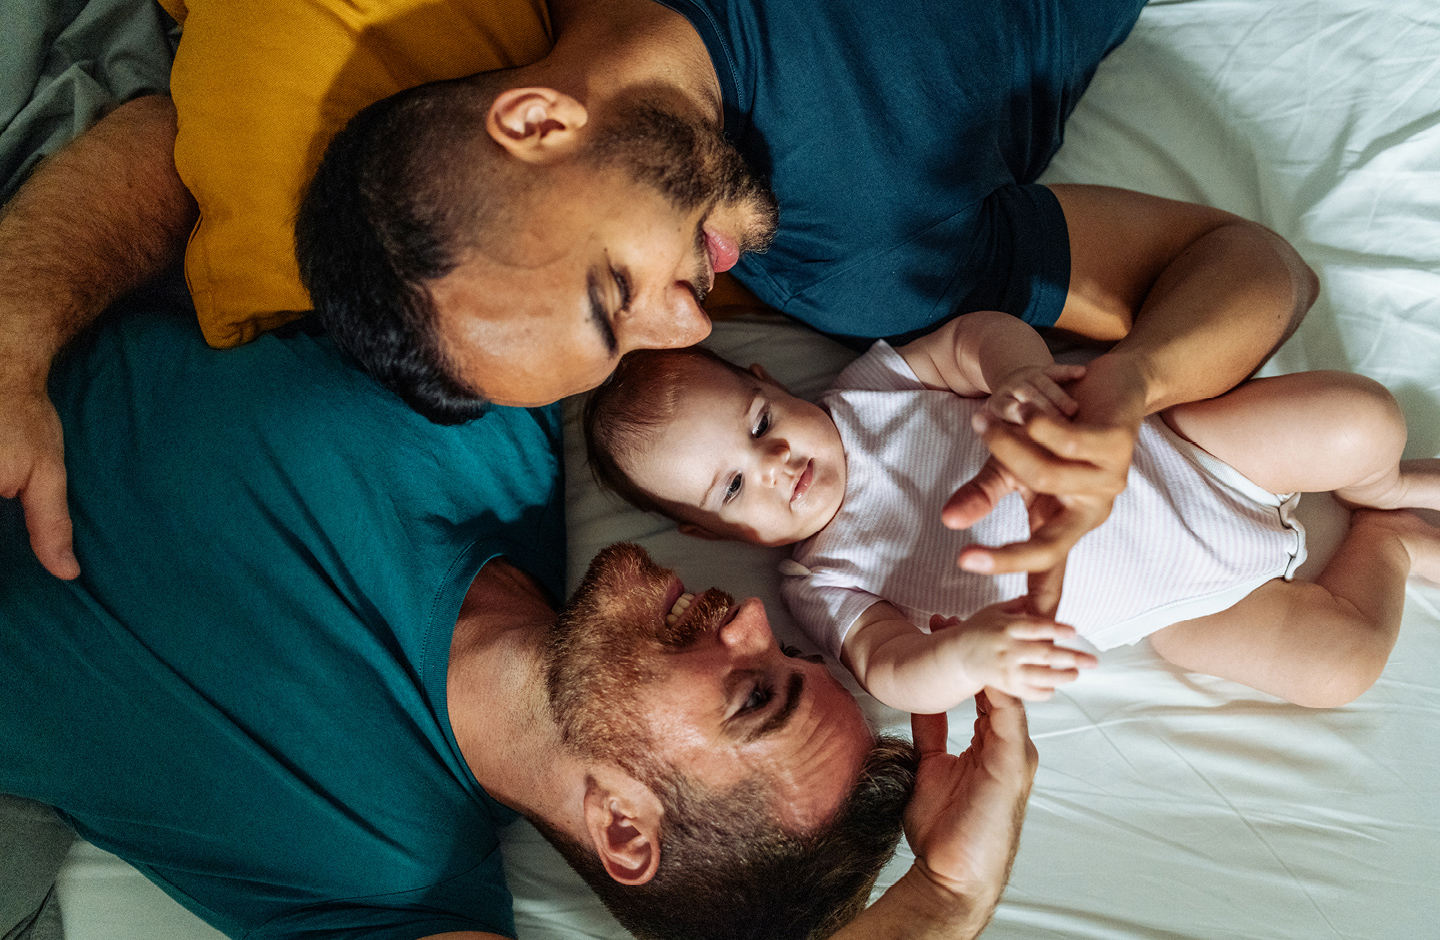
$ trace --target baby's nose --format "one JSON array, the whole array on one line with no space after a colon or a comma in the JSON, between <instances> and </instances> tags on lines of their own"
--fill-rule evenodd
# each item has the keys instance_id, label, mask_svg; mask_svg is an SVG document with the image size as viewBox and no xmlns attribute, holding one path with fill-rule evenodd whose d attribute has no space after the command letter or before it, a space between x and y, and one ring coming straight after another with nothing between
<instances>
[{"instance_id":1,"label":"baby's nose","mask_svg":"<svg viewBox=\"0 0 1440 940\"><path fill-rule=\"evenodd\" d=\"M768 484L774 486L785 480L789 475L790 452L788 446L782 441L774 441L766 454L765 475Z\"/></svg>"}]
</instances>

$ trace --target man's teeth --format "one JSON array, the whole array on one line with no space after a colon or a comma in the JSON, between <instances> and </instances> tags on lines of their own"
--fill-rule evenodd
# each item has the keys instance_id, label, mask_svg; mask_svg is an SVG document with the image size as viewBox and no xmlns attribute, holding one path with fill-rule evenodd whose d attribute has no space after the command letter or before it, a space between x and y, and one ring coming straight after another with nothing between
<instances>
[{"instance_id":1,"label":"man's teeth","mask_svg":"<svg viewBox=\"0 0 1440 940\"><path fill-rule=\"evenodd\" d=\"M673 625L688 608L693 600L695 595L688 593L682 593L675 603L666 619L667 624Z\"/></svg>"}]
</instances>

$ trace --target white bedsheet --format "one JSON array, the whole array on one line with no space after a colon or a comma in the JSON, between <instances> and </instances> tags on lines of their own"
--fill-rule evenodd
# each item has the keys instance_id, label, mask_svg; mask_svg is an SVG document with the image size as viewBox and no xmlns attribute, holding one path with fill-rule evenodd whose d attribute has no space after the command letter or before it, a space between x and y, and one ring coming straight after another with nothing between
<instances>
[{"instance_id":1,"label":"white bedsheet","mask_svg":"<svg viewBox=\"0 0 1440 940\"><path fill-rule=\"evenodd\" d=\"M1351 707L1309 712L1224 681L1188 675L1159 660L1145 643L1103 654L1101 668L1028 713L1042 760L1013 877L987 938L1226 940L1230 938L1426 940L1440 931L1440 588L1411 581L1400 641L1380 682ZM1440 455L1440 5L1434 0L1155 0L1129 40L1103 64L1045 181L1105 183L1215 205L1261 221L1291 240L1323 280L1321 301L1264 372L1337 367L1371 375L1395 391L1411 423L1408 457ZM595 550L615 540L638 540L696 587L718 584L737 594L762 595L787 639L800 641L778 601L775 551L695 542L595 491L572 449L570 495L572 585ZM60 883L67 927L73 940L159 940L216 936L123 864L87 846L73 854ZM535 832L522 823L511 830L505 851L522 938L625 936ZM743 322L718 327L714 345L745 361L760 361L803 393L819 390L849 354L793 326ZM1344 521L1332 503L1307 497L1301 514L1323 543ZM955 747L968 740L969 708L951 715ZM905 727L896 714L873 707L876 723ZM910 863L903 848L885 883Z\"/></svg>"}]
</instances>

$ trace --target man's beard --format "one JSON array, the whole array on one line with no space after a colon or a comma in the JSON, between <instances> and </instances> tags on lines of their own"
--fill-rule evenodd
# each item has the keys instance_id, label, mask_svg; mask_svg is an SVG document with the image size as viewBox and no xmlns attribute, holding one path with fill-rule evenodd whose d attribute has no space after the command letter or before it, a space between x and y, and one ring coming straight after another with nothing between
<instances>
[{"instance_id":1,"label":"man's beard","mask_svg":"<svg viewBox=\"0 0 1440 940\"><path fill-rule=\"evenodd\" d=\"M657 670L665 655L682 650L719 627L734 600L715 588L696 597L685 617L672 626L665 621L669 610L662 610L673 575L656 565L640 547L628 543L613 545L598 554L547 639L545 654L549 703L565 744L591 759L616 763L640 779L652 779L664 770L655 764L656 748L639 709L639 692L658 677Z\"/></svg>"},{"instance_id":2,"label":"man's beard","mask_svg":"<svg viewBox=\"0 0 1440 940\"><path fill-rule=\"evenodd\" d=\"M778 208L773 192L749 169L740 153L725 139L721 130L706 122L684 118L645 100L623 107L595 137L589 156L597 165L623 167L637 180L652 186L685 213L705 205L742 207L747 222L738 236L741 251L763 251L773 239L778 223Z\"/></svg>"}]
</instances>

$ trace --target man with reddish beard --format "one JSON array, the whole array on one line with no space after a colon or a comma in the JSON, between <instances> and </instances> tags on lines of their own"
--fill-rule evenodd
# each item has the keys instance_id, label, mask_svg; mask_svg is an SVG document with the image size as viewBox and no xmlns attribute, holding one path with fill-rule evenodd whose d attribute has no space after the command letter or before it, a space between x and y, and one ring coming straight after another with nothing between
<instances>
[{"instance_id":1,"label":"man with reddish beard","mask_svg":"<svg viewBox=\"0 0 1440 940\"><path fill-rule=\"evenodd\" d=\"M550 706L564 745L589 758L618 765L632 782L618 793L633 800L621 819L616 798L586 792L587 839L578 840L540 819L539 827L626 926L639 937L827 936L861 910L881 860L892 846L914 756L904 742L873 738L853 699L818 660L781 649L770 630L763 603L753 597L740 603L716 588L692 597L672 571L660 568L639 547L621 543L600 553L546 641L544 656ZM843 936L970 937L982 930L1008 870L1034 760L1018 701L998 696L982 703L974 744L959 760L945 753L945 715L915 717L918 781L904 824L920 862Z\"/></svg>"}]
</instances>

